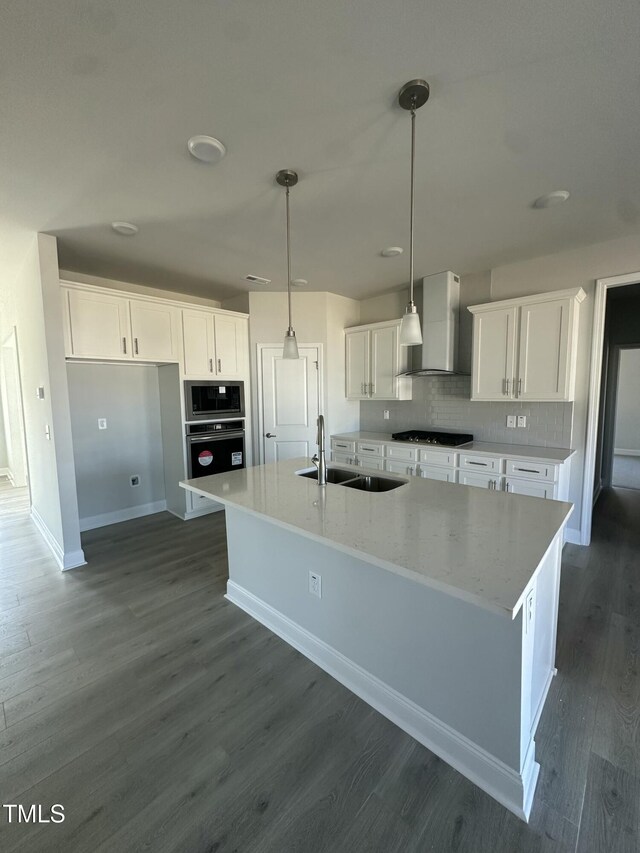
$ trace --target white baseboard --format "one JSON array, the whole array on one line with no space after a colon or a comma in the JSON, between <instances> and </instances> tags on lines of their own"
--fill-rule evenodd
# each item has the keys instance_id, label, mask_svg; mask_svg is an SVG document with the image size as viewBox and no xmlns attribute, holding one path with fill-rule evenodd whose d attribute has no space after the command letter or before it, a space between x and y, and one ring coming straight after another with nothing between
<instances>
[{"instance_id":1,"label":"white baseboard","mask_svg":"<svg viewBox=\"0 0 640 853\"><path fill-rule=\"evenodd\" d=\"M614 448L614 455L629 456L640 456L640 449L634 449Z\"/></svg>"},{"instance_id":2,"label":"white baseboard","mask_svg":"<svg viewBox=\"0 0 640 853\"><path fill-rule=\"evenodd\" d=\"M48 527L35 507L31 506L31 517L35 525L45 541L58 565L63 571L81 566L86 564L83 550L79 549L73 552L65 553L63 548Z\"/></svg>"},{"instance_id":3,"label":"white baseboard","mask_svg":"<svg viewBox=\"0 0 640 853\"><path fill-rule=\"evenodd\" d=\"M4 477L5 476L9 478L12 482L13 478L9 468L5 467L1 468L0 469L0 477Z\"/></svg>"},{"instance_id":4,"label":"white baseboard","mask_svg":"<svg viewBox=\"0 0 640 853\"><path fill-rule=\"evenodd\" d=\"M519 773L376 677L233 581L229 581L225 597L275 633L419 742L432 751L520 818L528 821L540 766L535 761L535 745L532 739L521 773Z\"/></svg>"},{"instance_id":5,"label":"white baseboard","mask_svg":"<svg viewBox=\"0 0 640 853\"><path fill-rule=\"evenodd\" d=\"M167 509L166 500L164 500L131 507L90 517L80 518L80 528L81 532L94 529L164 511Z\"/></svg>"}]
</instances>

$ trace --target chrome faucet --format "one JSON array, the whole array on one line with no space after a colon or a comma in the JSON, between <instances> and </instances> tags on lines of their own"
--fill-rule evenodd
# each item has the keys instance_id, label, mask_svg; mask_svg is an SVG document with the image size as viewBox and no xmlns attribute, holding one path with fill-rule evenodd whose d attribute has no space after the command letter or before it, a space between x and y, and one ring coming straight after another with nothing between
<instances>
[{"instance_id":1,"label":"chrome faucet","mask_svg":"<svg viewBox=\"0 0 640 853\"><path fill-rule=\"evenodd\" d=\"M325 486L327 482L326 475L325 444L325 440L324 419L323 415L319 415L317 421L317 437L318 453L313 456L312 461L317 468L318 472L318 486Z\"/></svg>"}]
</instances>

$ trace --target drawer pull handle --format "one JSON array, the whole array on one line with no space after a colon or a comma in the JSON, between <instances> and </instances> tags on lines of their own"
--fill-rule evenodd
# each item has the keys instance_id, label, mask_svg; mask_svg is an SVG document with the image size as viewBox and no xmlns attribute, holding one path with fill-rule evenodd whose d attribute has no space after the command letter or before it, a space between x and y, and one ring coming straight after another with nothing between
<instances>
[{"instance_id":1,"label":"drawer pull handle","mask_svg":"<svg viewBox=\"0 0 640 853\"><path fill-rule=\"evenodd\" d=\"M475 465L485 467L487 467L487 463L485 463L474 461L469 460L468 459L467 464L471 465Z\"/></svg>"},{"instance_id":2,"label":"drawer pull handle","mask_svg":"<svg viewBox=\"0 0 640 853\"><path fill-rule=\"evenodd\" d=\"M139 354L138 337L134 338L134 352L137 356Z\"/></svg>"},{"instance_id":3,"label":"drawer pull handle","mask_svg":"<svg viewBox=\"0 0 640 853\"><path fill-rule=\"evenodd\" d=\"M127 352L126 337L124 337L122 338L123 346L123 353L126 354Z\"/></svg>"},{"instance_id":4,"label":"drawer pull handle","mask_svg":"<svg viewBox=\"0 0 640 853\"><path fill-rule=\"evenodd\" d=\"M514 470L521 471L521 472L538 474L541 473L539 469L529 469L517 467L515 467Z\"/></svg>"}]
</instances>

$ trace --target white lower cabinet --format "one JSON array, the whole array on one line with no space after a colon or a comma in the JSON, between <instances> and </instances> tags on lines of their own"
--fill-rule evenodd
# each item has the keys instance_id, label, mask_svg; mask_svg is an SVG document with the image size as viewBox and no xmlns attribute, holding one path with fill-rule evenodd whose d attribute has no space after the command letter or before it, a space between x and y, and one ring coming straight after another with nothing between
<instances>
[{"instance_id":1,"label":"white lower cabinet","mask_svg":"<svg viewBox=\"0 0 640 853\"><path fill-rule=\"evenodd\" d=\"M433 465L420 464L418 470L419 477L452 483L456 483L456 470L452 468L450 469Z\"/></svg>"},{"instance_id":2,"label":"white lower cabinet","mask_svg":"<svg viewBox=\"0 0 640 853\"><path fill-rule=\"evenodd\" d=\"M461 469L458 473L459 475L458 481L460 484L479 487L488 489L497 490L501 487L501 478L489 473L470 471Z\"/></svg>"},{"instance_id":3,"label":"white lower cabinet","mask_svg":"<svg viewBox=\"0 0 640 853\"><path fill-rule=\"evenodd\" d=\"M551 499L555 498L555 484L551 482L546 482L514 478L505 478L505 491L517 494Z\"/></svg>"},{"instance_id":4,"label":"white lower cabinet","mask_svg":"<svg viewBox=\"0 0 640 853\"><path fill-rule=\"evenodd\" d=\"M417 465L400 461L395 461L387 459L385 462L385 470L392 473L403 475L415 476L417 473Z\"/></svg>"}]
</instances>

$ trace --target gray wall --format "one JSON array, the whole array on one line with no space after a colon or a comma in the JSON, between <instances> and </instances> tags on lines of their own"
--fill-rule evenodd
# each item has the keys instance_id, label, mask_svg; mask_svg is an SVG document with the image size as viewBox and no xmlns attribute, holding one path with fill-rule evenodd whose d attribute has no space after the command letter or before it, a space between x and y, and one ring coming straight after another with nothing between
<instances>
[{"instance_id":1,"label":"gray wall","mask_svg":"<svg viewBox=\"0 0 640 853\"><path fill-rule=\"evenodd\" d=\"M544 447L570 447L571 441L572 403L474 402L470 401L470 376L444 377L434 376L413 378L413 401L364 401L360 403L360 430L381 432L394 432L412 428L444 430L473 433L475 440L520 444ZM507 414L527 415L527 428L506 429ZM391 413L388 421L383 418L385 408Z\"/></svg>"},{"instance_id":2,"label":"gray wall","mask_svg":"<svg viewBox=\"0 0 640 853\"><path fill-rule=\"evenodd\" d=\"M158 367L145 365L86 364L69 362L67 366L78 499L81 520L165 500L163 456L161 434ZM128 480L131 474L140 475L140 486L132 488ZM98 418L107 418L107 430L98 430Z\"/></svg>"},{"instance_id":3,"label":"gray wall","mask_svg":"<svg viewBox=\"0 0 640 853\"><path fill-rule=\"evenodd\" d=\"M617 452L631 449L640 455L640 349L627 349L620 352L620 357L616 406L615 431L614 445Z\"/></svg>"}]
</instances>

